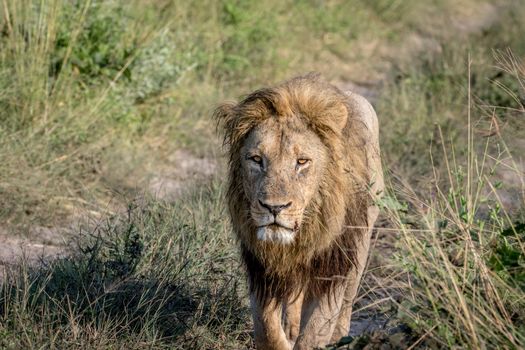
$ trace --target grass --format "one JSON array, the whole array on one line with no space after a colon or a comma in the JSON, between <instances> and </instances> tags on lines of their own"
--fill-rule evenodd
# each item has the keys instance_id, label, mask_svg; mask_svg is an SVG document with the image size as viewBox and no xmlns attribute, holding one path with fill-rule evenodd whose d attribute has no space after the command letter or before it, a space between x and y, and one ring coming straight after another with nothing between
<instances>
[{"instance_id":1,"label":"grass","mask_svg":"<svg viewBox=\"0 0 525 350\"><path fill-rule=\"evenodd\" d=\"M402 202L403 211L387 205L386 212L393 226L400 231L399 250L396 261L397 266L407 273L407 281L404 287L407 296L399 306L400 315L414 328L425 330L425 336L437 340L441 347L482 348L522 348L525 343L524 323L525 319L523 299L525 276L523 233L523 183L512 190L518 192L514 207L504 204L500 167L506 167L512 171L517 179L523 180L523 170L516 165L511 149L495 130L498 118L494 116L489 131L494 131L495 140L474 135L473 118L469 111L468 124L467 155L458 159L458 145L445 140L440 127L439 133L444 171L434 164L433 184L423 194L419 194L406 182L392 186L395 190L396 202ZM498 143L503 151L496 155L490 153L491 143ZM524 75L514 76L521 83Z\"/></svg>"},{"instance_id":2,"label":"grass","mask_svg":"<svg viewBox=\"0 0 525 350\"><path fill-rule=\"evenodd\" d=\"M246 348L251 342L244 283L239 280L239 265L221 200L221 186L211 183L185 195L184 200L174 204L163 204L151 199L138 203L131 203L125 215L108 218L93 228L81 230L81 237L70 244L75 253L32 269L26 261L14 267L0 294L0 347L9 349L28 348L144 348Z\"/></svg>"},{"instance_id":3,"label":"grass","mask_svg":"<svg viewBox=\"0 0 525 350\"><path fill-rule=\"evenodd\" d=\"M411 189L405 189L404 195L408 193L411 210L407 213L389 211L390 216L401 233L397 265L407 273L406 298L399 306L400 314L415 329L426 330L425 336L439 341L440 346L449 347L484 348L488 347L521 348L525 342L523 305L524 281L524 266L523 225L521 219L512 218L498 198L498 192L488 174L492 169L481 159L475 159L476 166L472 170L480 173L482 179L473 181L473 191L468 195L468 183L458 179L461 169L451 169L451 182L448 191L438 185L434 189L436 198L431 200L417 196ZM494 191L486 195L479 195L487 189Z\"/></svg>"},{"instance_id":4,"label":"grass","mask_svg":"<svg viewBox=\"0 0 525 350\"><path fill-rule=\"evenodd\" d=\"M379 115L384 116L382 127L394 132L383 133L383 150L391 171L389 193L383 205L389 226L399 230L395 258L387 262L393 276L405 275L395 285L400 289L392 295L397 312L396 319L402 320L417 332L405 336L406 346L449 348L522 348L525 343L524 285L525 259L523 228L525 201L523 165L519 140L523 130L525 69L523 63L524 45L521 36L510 35L521 25L516 21L519 11L504 17L508 20L496 25L497 30L473 36L466 53L464 43L451 43L443 48L441 56L424 57L415 67L401 67L379 106ZM351 346L359 348L357 339ZM505 47L515 48L514 54Z\"/></svg>"},{"instance_id":5,"label":"grass","mask_svg":"<svg viewBox=\"0 0 525 350\"><path fill-rule=\"evenodd\" d=\"M215 349L252 348L251 325L244 278L224 208L220 176L186 191L176 202L165 202L147 195L132 199L155 170L169 162L169 154L180 147L209 158L220 157L209 114L215 102L308 70L319 70L332 81L364 81L387 77L376 105L382 128L382 150L390 184L383 206L386 229L396 231L395 256L373 270L394 276L402 296L390 294L397 321L410 330L403 333L405 347L523 348L525 341L524 189L520 137L523 133L525 84L523 24L524 6L518 2L500 1L498 21L463 38L431 22L455 12L478 8L479 1L435 1L423 5L411 0L293 1L276 1L254 2L232 1L62 1L0 1L0 197L0 223L16 234L34 226L70 223L79 207L98 218L74 226L66 255L37 265L25 258L12 264L0 288L0 348L175 348ZM411 33L428 35L436 47L416 57L399 49ZM344 340L338 347L362 348L374 342L374 335ZM385 65L381 49L396 57Z\"/></svg>"},{"instance_id":6,"label":"grass","mask_svg":"<svg viewBox=\"0 0 525 350\"><path fill-rule=\"evenodd\" d=\"M473 128L475 135L482 135L484 130L489 129L493 113L504 123L510 124L502 137L512 142L512 138L519 138L519 133L523 127L519 116L509 113L509 109L520 111L524 108L522 98L523 92L522 79L513 68L503 70L497 56L504 56L507 49L512 48L516 59L521 62L525 45L522 36L512 34L521 26L519 18L524 11L520 8L503 10L504 21L493 25L491 29L470 35L470 40L450 40L445 44L440 44L438 56L433 52L423 54L419 60L402 63L394 70L392 78L385 88L384 97L378 103L378 114L383 116L382 127L390 131L382 136L382 146L387 149L386 156L390 168L406 176L432 175L433 167L429 155L429 147L434 141L433 163L438 166L442 165L439 159L442 155L440 142L460 143L462 138L466 138L466 117L469 107L475 118ZM462 148L458 150L465 155L467 151L483 153L483 147L472 150ZM439 125L447 140L440 140L435 125ZM471 101L468 106L469 88ZM470 72L466 69L470 61Z\"/></svg>"},{"instance_id":7,"label":"grass","mask_svg":"<svg viewBox=\"0 0 525 350\"><path fill-rule=\"evenodd\" d=\"M395 93L386 96L386 103L409 97L418 112L430 117L447 111L449 120L435 121L434 132L428 132L429 120L423 128L421 120L401 125L408 132L413 132L412 143L404 145L390 144L391 148L382 147L388 161L393 161L386 195L380 203L386 224L377 231L396 232L395 245L388 248L386 254L392 253L393 257L384 259L383 264L373 263L368 272L375 284L362 286L362 295L378 295L375 308L389 317L387 331L344 338L331 349L351 349L376 348L386 343L396 348L501 348L516 349L525 347L525 225L525 187L521 152L516 143L523 128L525 68L517 55L508 50L484 56L495 64L490 68L474 68L471 60L461 62L466 79L453 73L455 60L444 54L437 65L448 69L418 71L428 79L415 80L403 79L390 87ZM480 71L507 81L504 85L496 80L474 83L472 77ZM458 89L449 93L440 86L441 95L432 95L433 76L444 76L438 84ZM449 80L466 81L466 86L452 84ZM423 101L417 99L424 86L426 95ZM491 99L506 101L497 108ZM502 132L503 123L516 129ZM397 146L411 152L396 154ZM466 100L465 106L454 102L462 99ZM428 158L421 160L421 153L428 153ZM393 108L384 112L400 113ZM515 179L506 183L503 177ZM484 93L491 98L479 98ZM375 306L371 303L364 308Z\"/></svg>"},{"instance_id":8,"label":"grass","mask_svg":"<svg viewBox=\"0 0 525 350\"><path fill-rule=\"evenodd\" d=\"M422 27L416 1L363 0L318 2L305 0L293 4L294 11L289 11L292 1L243 2L239 1L216 1L176 2L135 0L131 2L86 0L70 3L58 0L42 2L3 0L1 13L0 62L0 180L2 197L7 199L0 204L0 218L12 226L31 224L53 225L81 209L102 212L114 192L127 192L145 181L175 148L187 148L199 155L211 154L218 144L208 118L215 102L306 71L318 70L328 77L346 80L350 78L367 79L356 73L371 65L370 54L360 54L369 39L400 43L406 30ZM430 6L437 10L449 6L448 1L437 1Z\"/></svg>"}]
</instances>

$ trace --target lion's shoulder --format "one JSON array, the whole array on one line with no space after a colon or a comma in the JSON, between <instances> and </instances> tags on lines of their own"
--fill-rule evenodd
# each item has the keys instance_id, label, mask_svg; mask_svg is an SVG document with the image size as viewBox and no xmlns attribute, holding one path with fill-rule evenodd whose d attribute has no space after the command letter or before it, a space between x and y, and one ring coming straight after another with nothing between
<instances>
[{"instance_id":1,"label":"lion's shoulder","mask_svg":"<svg viewBox=\"0 0 525 350\"><path fill-rule=\"evenodd\" d=\"M369 101L364 97L354 92L350 91L344 91L345 95L347 96L347 100L349 111L351 117L359 119L364 125L366 130L371 134L370 136L374 139L378 138L379 132L379 124L377 115L373 107Z\"/></svg>"}]
</instances>

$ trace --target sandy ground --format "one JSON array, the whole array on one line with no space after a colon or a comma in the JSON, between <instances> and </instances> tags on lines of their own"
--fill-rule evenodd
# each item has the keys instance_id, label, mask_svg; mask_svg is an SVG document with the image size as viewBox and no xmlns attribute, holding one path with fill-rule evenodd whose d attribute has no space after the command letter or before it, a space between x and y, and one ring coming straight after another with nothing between
<instances>
[{"instance_id":1,"label":"sandy ground","mask_svg":"<svg viewBox=\"0 0 525 350\"><path fill-rule=\"evenodd\" d=\"M27 237L14 236L5 229L0 228L0 279L4 276L6 268L13 264L24 260L30 263L37 263L41 259L58 256L64 253L63 249L65 242L64 240L67 235L66 229L62 228L56 228L34 227L29 230Z\"/></svg>"}]
</instances>

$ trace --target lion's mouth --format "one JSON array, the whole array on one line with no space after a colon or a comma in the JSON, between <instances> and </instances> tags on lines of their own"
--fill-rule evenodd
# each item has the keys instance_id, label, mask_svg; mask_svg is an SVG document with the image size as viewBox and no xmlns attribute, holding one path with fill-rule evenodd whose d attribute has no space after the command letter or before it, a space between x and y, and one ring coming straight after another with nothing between
<instances>
[{"instance_id":1,"label":"lion's mouth","mask_svg":"<svg viewBox=\"0 0 525 350\"><path fill-rule=\"evenodd\" d=\"M269 224L267 225L259 226L258 228L264 227L272 229L278 229L280 228L285 229L290 231L294 231L294 229L280 224L274 222L274 223Z\"/></svg>"},{"instance_id":2,"label":"lion's mouth","mask_svg":"<svg viewBox=\"0 0 525 350\"><path fill-rule=\"evenodd\" d=\"M257 228L257 237L259 240L266 241L274 242L284 244L288 244L293 242L295 236L295 232L293 229L274 223L262 226Z\"/></svg>"}]
</instances>

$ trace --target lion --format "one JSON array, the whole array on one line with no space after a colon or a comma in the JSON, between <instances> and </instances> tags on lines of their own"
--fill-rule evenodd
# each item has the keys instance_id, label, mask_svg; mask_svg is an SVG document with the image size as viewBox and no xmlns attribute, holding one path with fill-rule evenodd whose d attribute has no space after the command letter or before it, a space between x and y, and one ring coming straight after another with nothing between
<instances>
[{"instance_id":1,"label":"lion","mask_svg":"<svg viewBox=\"0 0 525 350\"><path fill-rule=\"evenodd\" d=\"M315 74L311 73L284 82L274 87L263 88L248 95L239 102L226 102L216 109L214 115L224 134L224 143L229 149L229 172L227 198L233 229L240 245L241 255L248 274L250 298L254 327L254 339L257 349L309 349L335 342L349 333L352 306L368 256L372 228L379 212L376 202L384 189L378 138L378 121L374 110L365 98L351 92L345 93Z\"/></svg>"}]
</instances>

